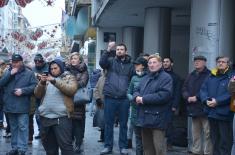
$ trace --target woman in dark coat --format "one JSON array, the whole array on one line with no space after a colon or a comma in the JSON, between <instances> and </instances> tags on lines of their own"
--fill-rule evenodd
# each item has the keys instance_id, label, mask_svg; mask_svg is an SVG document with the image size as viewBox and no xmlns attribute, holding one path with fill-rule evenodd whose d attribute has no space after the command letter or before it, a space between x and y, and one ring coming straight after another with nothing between
<instances>
[{"instance_id":1,"label":"woman in dark coat","mask_svg":"<svg viewBox=\"0 0 235 155\"><path fill-rule=\"evenodd\" d=\"M85 107L87 106L83 105L79 105L74 107L74 111L71 117L72 118L73 128L73 135L75 142L75 152L79 153L79 152L83 151L81 149L81 145L83 141L85 130ZM87 84L89 79L89 75L88 73L87 66L84 62L82 57L79 53L75 52L70 55L69 62L68 66L66 67L68 71L70 71L74 76L75 74L78 84L78 89L85 87L86 87Z\"/></svg>"}]
</instances>

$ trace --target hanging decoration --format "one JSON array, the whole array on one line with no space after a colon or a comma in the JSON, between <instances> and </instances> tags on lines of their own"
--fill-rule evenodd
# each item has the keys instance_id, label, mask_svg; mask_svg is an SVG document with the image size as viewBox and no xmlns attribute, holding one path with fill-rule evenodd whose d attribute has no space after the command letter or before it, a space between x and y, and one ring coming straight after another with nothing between
<instances>
[{"instance_id":1,"label":"hanging decoration","mask_svg":"<svg viewBox=\"0 0 235 155\"><path fill-rule=\"evenodd\" d=\"M46 47L47 46L47 42L44 41L42 42L37 45L39 50L40 50Z\"/></svg>"},{"instance_id":2,"label":"hanging decoration","mask_svg":"<svg viewBox=\"0 0 235 155\"><path fill-rule=\"evenodd\" d=\"M36 31L31 33L30 35L30 39L35 40L33 41L37 41L43 34L43 30L39 28L37 28Z\"/></svg>"},{"instance_id":3,"label":"hanging decoration","mask_svg":"<svg viewBox=\"0 0 235 155\"><path fill-rule=\"evenodd\" d=\"M3 7L8 4L9 0L0 0L0 8Z\"/></svg>"},{"instance_id":4,"label":"hanging decoration","mask_svg":"<svg viewBox=\"0 0 235 155\"><path fill-rule=\"evenodd\" d=\"M31 50L33 50L35 47L36 46L32 43L28 41L25 43L25 46Z\"/></svg>"},{"instance_id":5,"label":"hanging decoration","mask_svg":"<svg viewBox=\"0 0 235 155\"><path fill-rule=\"evenodd\" d=\"M28 4L32 2L34 0L15 0L16 4L22 7L24 7Z\"/></svg>"}]
</instances>

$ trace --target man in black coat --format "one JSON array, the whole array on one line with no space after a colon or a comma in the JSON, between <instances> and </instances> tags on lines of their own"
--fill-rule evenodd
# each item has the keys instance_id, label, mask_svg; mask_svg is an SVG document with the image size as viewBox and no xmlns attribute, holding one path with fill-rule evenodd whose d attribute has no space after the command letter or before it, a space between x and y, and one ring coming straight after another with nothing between
<instances>
[{"instance_id":1,"label":"man in black coat","mask_svg":"<svg viewBox=\"0 0 235 155\"><path fill-rule=\"evenodd\" d=\"M181 80L179 76L173 71L173 59L169 57L165 57L163 60L163 67L164 71L168 73L172 78L173 82L172 99L170 101L171 106L170 109L171 109L168 116L168 126L166 135L167 137L167 148L168 150L172 149L173 133L173 119L174 115L176 112L179 106L179 103L181 95Z\"/></svg>"},{"instance_id":2,"label":"man in black coat","mask_svg":"<svg viewBox=\"0 0 235 155\"><path fill-rule=\"evenodd\" d=\"M131 77L133 73L133 67L130 56L127 55L127 49L125 44L120 44L116 46L116 56L114 57L112 56L111 49L115 46L115 42L110 42L107 51L102 54L100 61L100 65L103 69L107 70L106 80L105 81L103 95L104 93L104 105L105 127L105 145L103 149L100 154L108 154L112 152L113 144L113 128L115 116L117 114L119 118L120 124L119 144L120 152L123 155L128 154L127 145L127 126L129 107L129 102L127 98L127 91Z\"/></svg>"},{"instance_id":3,"label":"man in black coat","mask_svg":"<svg viewBox=\"0 0 235 155\"><path fill-rule=\"evenodd\" d=\"M203 56L197 56L195 57L194 58L194 66L195 70L190 73L187 77L183 85L182 92L184 100L185 99L187 104L188 116L193 118L192 119L192 153L197 154L211 154L212 152L210 136L210 132L208 119L205 113L204 112L204 106L201 101L200 98L200 89L203 83L208 77L210 73L206 66L206 58ZM204 143L203 148L201 148L203 140L204 138Z\"/></svg>"}]
</instances>

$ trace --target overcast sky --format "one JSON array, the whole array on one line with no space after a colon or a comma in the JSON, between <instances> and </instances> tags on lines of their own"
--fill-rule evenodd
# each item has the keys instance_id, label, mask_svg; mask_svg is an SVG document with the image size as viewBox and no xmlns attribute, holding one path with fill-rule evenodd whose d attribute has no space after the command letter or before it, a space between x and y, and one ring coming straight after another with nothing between
<instances>
[{"instance_id":1,"label":"overcast sky","mask_svg":"<svg viewBox=\"0 0 235 155\"><path fill-rule=\"evenodd\" d=\"M60 23L61 21L61 13L63 8L64 10L64 0L52 0L54 1L54 5L52 6L47 6L46 1L48 0L35 0L28 4L27 4L25 8L21 9L23 10L23 13L28 20L32 27L40 26L45 25L57 23Z\"/></svg>"}]
</instances>

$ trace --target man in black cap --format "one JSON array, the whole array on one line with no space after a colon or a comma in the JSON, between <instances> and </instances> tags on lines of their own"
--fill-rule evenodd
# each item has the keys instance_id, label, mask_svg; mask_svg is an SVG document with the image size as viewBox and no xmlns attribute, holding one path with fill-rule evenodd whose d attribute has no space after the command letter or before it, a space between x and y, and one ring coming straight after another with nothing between
<instances>
[{"instance_id":1,"label":"man in black cap","mask_svg":"<svg viewBox=\"0 0 235 155\"><path fill-rule=\"evenodd\" d=\"M11 61L12 61L11 66L7 71L5 71L0 81L0 87L4 89L3 99L4 101L3 111L8 114L9 121L11 128L11 135L12 133L11 142L12 150L6 154L8 155L25 155L27 150L28 142L28 135L29 131L28 130L29 120L30 102L30 98L33 93L35 87L37 83L34 73L25 67L23 63L23 59L21 55L17 54L13 54Z\"/></svg>"},{"instance_id":2,"label":"man in black cap","mask_svg":"<svg viewBox=\"0 0 235 155\"><path fill-rule=\"evenodd\" d=\"M39 53L35 55L34 59L35 67L32 69L35 74L36 78L37 76L38 81L40 81L40 78L43 73L48 71L48 64L40 53ZM35 116L38 127L39 134L36 137L35 135L35 139L40 139L40 126L41 126L39 113L38 112L38 108L41 102L41 100L36 98L36 111Z\"/></svg>"},{"instance_id":3,"label":"man in black cap","mask_svg":"<svg viewBox=\"0 0 235 155\"><path fill-rule=\"evenodd\" d=\"M184 84L182 89L183 97L186 101L187 105L188 116L192 118L192 150L189 150L194 154L212 154L212 147L210 137L210 131L208 118L204 112L204 107L201 100L200 99L200 94L199 96L200 89L204 81L209 77L210 71L207 69L206 64L206 58L203 56L195 56L194 59L194 66L195 70L190 73L185 80ZM203 142L205 142L204 143L203 147L201 147Z\"/></svg>"}]
</instances>

